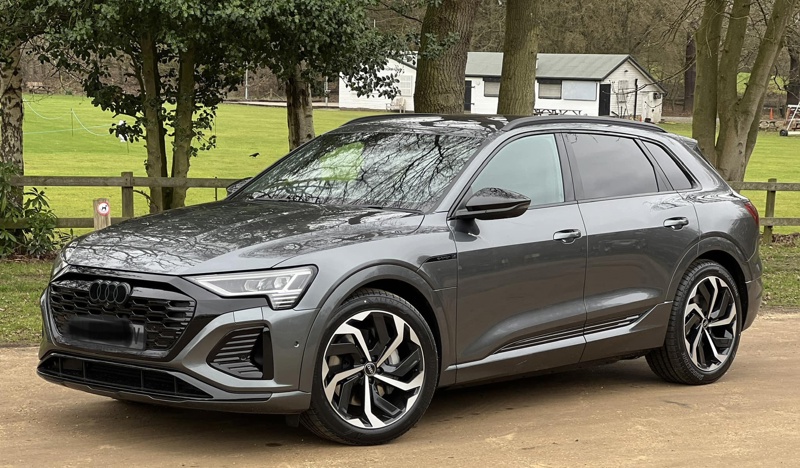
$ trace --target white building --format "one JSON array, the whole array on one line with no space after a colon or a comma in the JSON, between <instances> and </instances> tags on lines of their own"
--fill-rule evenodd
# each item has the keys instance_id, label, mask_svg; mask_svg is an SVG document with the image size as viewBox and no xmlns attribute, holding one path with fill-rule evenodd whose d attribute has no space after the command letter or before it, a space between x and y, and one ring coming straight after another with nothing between
<instances>
[{"instance_id":1,"label":"white building","mask_svg":"<svg viewBox=\"0 0 800 468\"><path fill-rule=\"evenodd\" d=\"M562 113L586 115L608 115L622 117L648 118L656 122L660 121L665 89L642 67L629 55L591 54L538 54L535 93L535 108L542 113ZM465 110L473 113L494 114L497 110L503 54L495 52L469 52L466 70ZM358 97L341 79L339 87L339 107L345 109L403 110L414 112L413 98L416 69L412 63L391 61L386 73L398 72L400 95L394 102L386 98L370 97Z\"/></svg>"}]
</instances>

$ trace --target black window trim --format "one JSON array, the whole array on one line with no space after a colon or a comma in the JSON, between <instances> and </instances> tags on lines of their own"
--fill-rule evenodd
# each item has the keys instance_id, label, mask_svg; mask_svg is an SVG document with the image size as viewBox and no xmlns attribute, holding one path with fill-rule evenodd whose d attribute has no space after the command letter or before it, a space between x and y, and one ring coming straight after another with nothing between
<instances>
[{"instance_id":1,"label":"black window trim","mask_svg":"<svg viewBox=\"0 0 800 468\"><path fill-rule=\"evenodd\" d=\"M688 179L691 185L691 188L676 190L666 177L666 173L664 172L665 179L666 179L673 191L682 193L687 192L696 191L700 189L700 184L677 155L668 148L662 143L652 139L646 138L640 138L641 142L649 143L659 147L666 152L666 153L673 161ZM663 170L655 159L655 158L646 146L647 145L641 144L642 147L650 158L655 161L659 168L663 173Z\"/></svg>"},{"instance_id":2,"label":"black window trim","mask_svg":"<svg viewBox=\"0 0 800 468\"><path fill-rule=\"evenodd\" d=\"M611 132L607 131L603 132L587 130L571 130L562 132L562 138L563 138L570 164L574 169L572 173L576 200L580 203L628 198L634 198L643 197L661 194L665 192L673 192L671 185L660 167L655 163L654 159L650 153L646 151L642 151L643 156L646 158L653 168L656 179L657 187L657 191L642 193L607 197L589 198L586 197L583 189L583 183L580 177L580 172L574 152L566 139L568 134L586 134L602 136L611 136L630 139L642 150L643 144L641 144L639 136L616 132Z\"/></svg>"},{"instance_id":3,"label":"black window trim","mask_svg":"<svg viewBox=\"0 0 800 468\"><path fill-rule=\"evenodd\" d=\"M480 165L469 177L455 202L448 211L448 220L452 217L457 210L463 208L471 191L472 185L478 176L495 156L506 146L514 141L522 138L540 135L552 135L555 140L561 168L564 197L564 202L530 206L527 211L533 210L568 205L576 204L577 200L571 165L567 151L567 147L564 142L560 131L546 130L541 130L537 131L528 131L514 134L499 142L483 160Z\"/></svg>"}]
</instances>

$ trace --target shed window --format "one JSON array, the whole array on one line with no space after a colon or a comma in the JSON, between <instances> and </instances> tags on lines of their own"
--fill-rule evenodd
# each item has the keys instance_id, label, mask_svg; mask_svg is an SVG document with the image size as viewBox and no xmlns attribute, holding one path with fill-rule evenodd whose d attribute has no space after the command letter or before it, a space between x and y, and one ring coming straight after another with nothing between
<instances>
[{"instance_id":1,"label":"shed window","mask_svg":"<svg viewBox=\"0 0 800 468\"><path fill-rule=\"evenodd\" d=\"M484 78L484 97L498 97L500 89L500 79L488 79Z\"/></svg>"},{"instance_id":2,"label":"shed window","mask_svg":"<svg viewBox=\"0 0 800 468\"><path fill-rule=\"evenodd\" d=\"M562 80L539 80L539 92L537 97L543 99L561 99L562 95Z\"/></svg>"},{"instance_id":3,"label":"shed window","mask_svg":"<svg viewBox=\"0 0 800 468\"><path fill-rule=\"evenodd\" d=\"M413 96L414 77L409 74L401 74L399 77L399 90L401 96Z\"/></svg>"},{"instance_id":4,"label":"shed window","mask_svg":"<svg viewBox=\"0 0 800 468\"><path fill-rule=\"evenodd\" d=\"M563 81L563 99L567 100L590 101L595 101L597 98L597 86L596 82L590 81Z\"/></svg>"}]
</instances>

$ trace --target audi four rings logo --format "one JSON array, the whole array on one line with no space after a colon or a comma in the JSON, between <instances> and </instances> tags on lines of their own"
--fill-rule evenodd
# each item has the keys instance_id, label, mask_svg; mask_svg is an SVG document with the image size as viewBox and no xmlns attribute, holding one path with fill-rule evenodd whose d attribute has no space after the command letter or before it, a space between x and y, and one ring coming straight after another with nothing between
<instances>
[{"instance_id":1,"label":"audi four rings logo","mask_svg":"<svg viewBox=\"0 0 800 468\"><path fill-rule=\"evenodd\" d=\"M91 283L89 290L89 300L95 303L108 304L115 304L122 305L131 297L132 288L128 283L102 280L98 280Z\"/></svg>"}]
</instances>

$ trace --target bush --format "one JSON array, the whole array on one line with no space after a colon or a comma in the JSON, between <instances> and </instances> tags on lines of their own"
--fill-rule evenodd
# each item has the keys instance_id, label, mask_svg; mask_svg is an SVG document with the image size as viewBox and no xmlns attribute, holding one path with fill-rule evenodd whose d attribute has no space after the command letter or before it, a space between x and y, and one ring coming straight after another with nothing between
<instances>
[{"instance_id":1,"label":"bush","mask_svg":"<svg viewBox=\"0 0 800 468\"><path fill-rule=\"evenodd\" d=\"M24 227L16 228L10 228L0 227L0 259L12 255L22 255L39 258L46 256L60 249L72 236L56 231L56 217L50 208L48 200L44 192L34 188L24 192L19 188L11 185L11 177L19 174L17 167L10 163L0 162L0 220L13 223L23 222Z\"/></svg>"}]
</instances>

